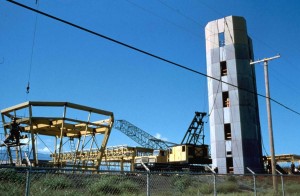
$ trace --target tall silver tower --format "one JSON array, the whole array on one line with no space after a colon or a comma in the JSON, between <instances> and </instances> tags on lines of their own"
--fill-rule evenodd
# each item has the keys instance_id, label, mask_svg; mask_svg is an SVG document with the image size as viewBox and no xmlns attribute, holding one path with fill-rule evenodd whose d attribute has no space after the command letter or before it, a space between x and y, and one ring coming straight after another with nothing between
<instances>
[{"instance_id":1,"label":"tall silver tower","mask_svg":"<svg viewBox=\"0 0 300 196\"><path fill-rule=\"evenodd\" d=\"M224 18L209 22L205 28L206 40L207 73L208 75L239 87L239 88L208 78L208 88L209 110L211 111L210 122L211 154L213 162L213 166L218 168L219 173L223 174L227 173L242 174L248 172L247 167L256 172L262 171L263 167L262 158L261 135L257 96L250 92L256 92L255 67L249 63L253 58L252 43L247 34L246 22L243 17L229 16Z\"/></svg>"}]
</instances>

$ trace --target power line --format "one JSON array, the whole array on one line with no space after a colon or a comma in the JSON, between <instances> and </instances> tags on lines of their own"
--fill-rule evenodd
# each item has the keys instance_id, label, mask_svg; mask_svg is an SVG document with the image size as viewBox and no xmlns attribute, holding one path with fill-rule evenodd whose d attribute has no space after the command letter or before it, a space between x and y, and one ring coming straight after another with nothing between
<instances>
[{"instance_id":1,"label":"power line","mask_svg":"<svg viewBox=\"0 0 300 196\"><path fill-rule=\"evenodd\" d=\"M157 17L175 26L180 29L199 39L199 35L191 31L190 31L182 26L177 24L166 18L159 15L154 12L139 5L130 1L131 0L126 0L127 2L136 7L140 9Z\"/></svg>"},{"instance_id":2,"label":"power line","mask_svg":"<svg viewBox=\"0 0 300 196\"><path fill-rule=\"evenodd\" d=\"M170 10L181 16L186 19L194 23L200 27L203 28L205 28L205 25L203 25L198 22L191 17L187 16L189 15L184 14L181 12L180 11L180 10L175 8L160 0L158 0L159 2ZM199 35L203 37L204 37L205 40L211 43L217 45L215 46L219 46L219 43L217 43L211 40L206 38L206 37L201 34ZM214 33L213 31L207 28L204 30ZM229 40L225 37L224 40L225 42ZM233 50L228 48L229 51L234 52ZM176 25L176 23L175 26L179 26L180 25ZM232 37L230 37L231 39L232 42ZM226 21L225 17L224 18ZM175 23L173 23L171 23L173 24ZM228 28L228 25L227 26Z\"/></svg>"},{"instance_id":3,"label":"power line","mask_svg":"<svg viewBox=\"0 0 300 196\"><path fill-rule=\"evenodd\" d=\"M168 63L178 67L186 70L203 76L223 83L231 86L236 88L256 95L264 98L268 98L266 96L256 92L243 88L239 87L236 85L223 81L222 80L208 75L190 68L186 66L176 63L172 61L156 55L143 50L127 44L109 37L96 32L83 27L67 21L51 15L40 11L35 9L19 3L11 0L6 0L9 2L24 8L40 14L58 21L63 23L81 30L105 39L131 49L135 51L139 52L157 59ZM300 116L300 113L274 99L270 97L269 98L270 100L288 110Z\"/></svg>"},{"instance_id":4,"label":"power line","mask_svg":"<svg viewBox=\"0 0 300 196\"><path fill-rule=\"evenodd\" d=\"M190 17L185 14L182 13L179 9L175 9L175 8L169 5L161 0L158 0L160 3L171 10L180 15L188 20L189 20L198 25L202 27L202 24L198 23L197 21Z\"/></svg>"}]
</instances>

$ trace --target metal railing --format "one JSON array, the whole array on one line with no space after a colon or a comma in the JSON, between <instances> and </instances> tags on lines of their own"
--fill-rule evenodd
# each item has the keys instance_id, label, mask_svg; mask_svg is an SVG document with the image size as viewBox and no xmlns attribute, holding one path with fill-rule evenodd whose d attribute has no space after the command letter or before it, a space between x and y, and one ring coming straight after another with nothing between
<instances>
[{"instance_id":1,"label":"metal railing","mask_svg":"<svg viewBox=\"0 0 300 196\"><path fill-rule=\"evenodd\" d=\"M268 174L263 174L231 175L233 174L224 175L213 173L164 172L133 172L93 171L52 168L39 168L0 166L0 195L8 196L13 195L136 195L140 196L147 195L167 195L177 196L182 195L222 195L226 194L243 195L300 195L300 175L277 175L279 185L281 184L277 193L273 193L272 175Z\"/></svg>"}]
</instances>

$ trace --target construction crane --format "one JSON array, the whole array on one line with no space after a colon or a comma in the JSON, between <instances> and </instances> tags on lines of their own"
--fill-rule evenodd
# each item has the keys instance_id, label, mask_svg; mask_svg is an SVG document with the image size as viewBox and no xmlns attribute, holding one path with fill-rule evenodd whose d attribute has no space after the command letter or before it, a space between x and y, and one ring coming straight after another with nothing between
<instances>
[{"instance_id":1,"label":"construction crane","mask_svg":"<svg viewBox=\"0 0 300 196\"><path fill-rule=\"evenodd\" d=\"M155 170L159 171L163 170L170 171L183 171L185 170L201 172L205 172L205 166L212 163L209 153L209 146L204 143L204 124L203 119L207 114L203 112L195 112L195 115L189 127L186 132L181 144L174 145L167 150L154 150L152 155L143 156L139 156L135 157L134 164L135 170L145 170L145 166L146 167L151 170Z\"/></svg>"},{"instance_id":2,"label":"construction crane","mask_svg":"<svg viewBox=\"0 0 300 196\"><path fill-rule=\"evenodd\" d=\"M142 147L154 149L159 149L166 150L168 149L170 145L174 145L175 143L170 142L159 139L151 135L145 131L144 131L131 123L125 120L115 120L114 126L112 126L116 129L117 129L142 146Z\"/></svg>"},{"instance_id":3,"label":"construction crane","mask_svg":"<svg viewBox=\"0 0 300 196\"><path fill-rule=\"evenodd\" d=\"M204 124L203 119L206 115L206 113L204 112L195 112L195 115L181 143L181 144L185 144L200 145L204 144Z\"/></svg>"}]
</instances>

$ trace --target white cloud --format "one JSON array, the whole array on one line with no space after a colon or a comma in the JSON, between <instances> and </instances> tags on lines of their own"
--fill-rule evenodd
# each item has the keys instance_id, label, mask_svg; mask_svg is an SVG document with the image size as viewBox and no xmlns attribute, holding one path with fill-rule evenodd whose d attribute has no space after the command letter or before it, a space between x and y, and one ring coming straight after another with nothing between
<instances>
[{"instance_id":1,"label":"white cloud","mask_svg":"<svg viewBox=\"0 0 300 196\"><path fill-rule=\"evenodd\" d=\"M38 149L38 151L39 153L50 154L50 150L46 147L45 147L41 149Z\"/></svg>"},{"instance_id":2,"label":"white cloud","mask_svg":"<svg viewBox=\"0 0 300 196\"><path fill-rule=\"evenodd\" d=\"M154 137L158 139L160 139L165 141L169 140L165 137L161 137L163 136L159 133L156 133Z\"/></svg>"}]
</instances>

